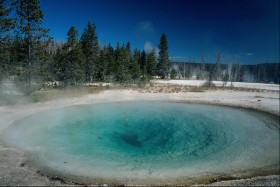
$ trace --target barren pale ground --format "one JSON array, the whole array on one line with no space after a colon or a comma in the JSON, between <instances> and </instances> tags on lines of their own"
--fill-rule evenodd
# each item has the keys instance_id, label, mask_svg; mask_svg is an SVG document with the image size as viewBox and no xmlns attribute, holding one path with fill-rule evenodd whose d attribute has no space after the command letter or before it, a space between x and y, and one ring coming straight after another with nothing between
<instances>
[{"instance_id":1,"label":"barren pale ground","mask_svg":"<svg viewBox=\"0 0 280 187\"><path fill-rule=\"evenodd\" d=\"M214 104L248 108L266 112L279 116L279 85L243 83L233 83L234 89L229 82L222 88L222 82L213 82L219 87L214 89L202 87L203 81L184 81L180 80L174 81L169 81L153 81L150 86L143 88L118 88L110 89L91 94L85 93L80 95L75 93L71 97L71 92L66 98L60 97L54 100L52 98L44 102L28 103L18 105L0 106L0 137L2 131L17 120L27 116L41 111L69 106L87 104L122 101L165 101L188 102ZM64 181L62 181L54 176L47 176L37 171L29 166L25 153L15 149L0 144L0 185L65 185ZM279 186L279 175L259 177L250 179L234 180L215 183L211 185L268 185ZM48 91L37 94L47 95Z\"/></svg>"}]
</instances>

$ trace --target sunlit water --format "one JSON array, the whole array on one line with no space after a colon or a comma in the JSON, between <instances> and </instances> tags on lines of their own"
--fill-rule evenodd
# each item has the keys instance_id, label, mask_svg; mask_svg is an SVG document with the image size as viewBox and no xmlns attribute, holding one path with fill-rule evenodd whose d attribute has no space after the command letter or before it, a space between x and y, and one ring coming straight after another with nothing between
<instances>
[{"instance_id":1,"label":"sunlit water","mask_svg":"<svg viewBox=\"0 0 280 187\"><path fill-rule=\"evenodd\" d=\"M265 168L279 168L279 132L277 119L257 112L227 107L206 105L163 102L125 102L121 103L108 103L80 106L76 106L43 112L27 117L14 124L2 134L5 141L28 152L31 160L41 166L58 171L65 174L101 178L124 178L129 177L136 178L193 177L217 173L227 174L257 170Z\"/></svg>"}]
</instances>

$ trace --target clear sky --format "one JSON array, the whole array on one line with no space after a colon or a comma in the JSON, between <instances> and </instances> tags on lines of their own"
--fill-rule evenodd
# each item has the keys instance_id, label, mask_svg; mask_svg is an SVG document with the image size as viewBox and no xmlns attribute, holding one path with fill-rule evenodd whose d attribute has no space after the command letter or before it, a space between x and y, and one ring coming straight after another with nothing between
<instances>
[{"instance_id":1,"label":"clear sky","mask_svg":"<svg viewBox=\"0 0 280 187\"><path fill-rule=\"evenodd\" d=\"M174 61L191 60L196 60L196 62L201 62L201 53L204 48L207 62L214 62L218 52L222 52L222 63L231 63L239 59L241 63L248 64L265 62L275 62L279 63L279 0L41 0L41 7L45 14L43 26L51 30L50 34L56 40L65 41L67 31L72 25L78 29L80 37L89 20L96 25L98 37L101 44L110 43L115 46L118 40L121 43L131 42L133 48L136 47L141 50L159 46L160 35L165 32L168 39L170 56Z\"/></svg>"}]
</instances>

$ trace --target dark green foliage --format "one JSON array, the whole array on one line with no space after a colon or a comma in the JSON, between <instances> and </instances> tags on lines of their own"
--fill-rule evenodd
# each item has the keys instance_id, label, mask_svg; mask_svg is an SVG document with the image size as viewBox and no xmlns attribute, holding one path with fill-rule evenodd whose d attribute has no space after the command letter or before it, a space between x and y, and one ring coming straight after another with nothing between
<instances>
[{"instance_id":1,"label":"dark green foliage","mask_svg":"<svg viewBox=\"0 0 280 187\"><path fill-rule=\"evenodd\" d=\"M64 51L68 52L75 48L75 47L78 43L78 32L75 28L74 26L71 26L67 33L67 41L65 45L63 47Z\"/></svg>"},{"instance_id":2,"label":"dark green foliage","mask_svg":"<svg viewBox=\"0 0 280 187\"><path fill-rule=\"evenodd\" d=\"M86 81L91 82L93 79L98 80L104 80L104 69L103 65L100 61L99 56L99 47L97 34L95 25L90 22L89 22L82 35L80 41L83 53L84 54L86 59L85 64L85 71ZM103 61L106 59L102 59Z\"/></svg>"},{"instance_id":3,"label":"dark green foliage","mask_svg":"<svg viewBox=\"0 0 280 187\"><path fill-rule=\"evenodd\" d=\"M208 77L205 83L205 86L213 86L214 85L212 81L213 81L216 74L216 65L215 65L212 67L211 68L208 74Z\"/></svg>"},{"instance_id":4,"label":"dark green foliage","mask_svg":"<svg viewBox=\"0 0 280 187\"><path fill-rule=\"evenodd\" d=\"M36 51L42 43L39 42L43 39L47 39L49 41L45 43L49 43L50 39L48 35L49 30L41 27L43 20L44 14L40 7L40 0L18 0L16 4L16 12L18 16L18 23L19 21L18 28L19 32L25 37L23 41L27 47L27 50L24 51L25 57L23 64L23 70L24 70L23 74L25 78L26 86L26 94L30 94L34 88L31 88L31 82L34 77L35 73L37 70L38 64Z\"/></svg>"},{"instance_id":5,"label":"dark green foliage","mask_svg":"<svg viewBox=\"0 0 280 187\"><path fill-rule=\"evenodd\" d=\"M163 33L160 39L159 52L159 61L157 69L158 69L158 74L161 78L165 79L164 78L168 77L169 71L171 65L169 59L168 44L166 35Z\"/></svg>"},{"instance_id":6,"label":"dark green foliage","mask_svg":"<svg viewBox=\"0 0 280 187\"><path fill-rule=\"evenodd\" d=\"M174 69L172 69L170 77L171 79L175 79L177 74L176 70Z\"/></svg>"},{"instance_id":7,"label":"dark green foliage","mask_svg":"<svg viewBox=\"0 0 280 187\"><path fill-rule=\"evenodd\" d=\"M238 65L238 70L236 80L238 82L243 82L244 80L244 76L245 72L244 71L244 67L240 67L242 66L239 64Z\"/></svg>"},{"instance_id":8,"label":"dark green foliage","mask_svg":"<svg viewBox=\"0 0 280 187\"><path fill-rule=\"evenodd\" d=\"M223 77L223 81L225 82L229 81L229 75L228 71L226 71Z\"/></svg>"},{"instance_id":9,"label":"dark green foliage","mask_svg":"<svg viewBox=\"0 0 280 187\"><path fill-rule=\"evenodd\" d=\"M85 61L85 58L82 52L80 45L76 45L71 51L67 53L64 59L65 63L64 65L65 67L64 81L66 84L67 85L72 85L77 84L83 82L85 77L84 74L83 66Z\"/></svg>"},{"instance_id":10,"label":"dark green foliage","mask_svg":"<svg viewBox=\"0 0 280 187\"><path fill-rule=\"evenodd\" d=\"M52 72L53 72L55 76L54 78L57 80L63 80L64 78L64 71L65 73L64 67L64 63L63 65L64 58L63 53L61 48L58 48L55 55L54 54L53 61L53 67Z\"/></svg>"},{"instance_id":11,"label":"dark green foliage","mask_svg":"<svg viewBox=\"0 0 280 187\"><path fill-rule=\"evenodd\" d=\"M136 60L132 60L131 62L130 69L131 79L132 79L134 83L139 79L141 74L140 73L140 68L139 64Z\"/></svg>"},{"instance_id":12,"label":"dark green foliage","mask_svg":"<svg viewBox=\"0 0 280 187\"><path fill-rule=\"evenodd\" d=\"M12 5L10 0L0 0L0 23L1 39L3 36L3 32L8 31L10 31L15 25L15 20L13 18L9 17L9 15L12 10Z\"/></svg>"},{"instance_id":13,"label":"dark green foliage","mask_svg":"<svg viewBox=\"0 0 280 187\"><path fill-rule=\"evenodd\" d=\"M130 53L129 55L128 50L123 44L121 48L118 43L115 53L115 57L114 72L114 80L121 83L127 83L129 82L131 77L130 74L129 68L130 60Z\"/></svg>"},{"instance_id":14,"label":"dark green foliage","mask_svg":"<svg viewBox=\"0 0 280 187\"><path fill-rule=\"evenodd\" d=\"M43 23L44 14L40 7L40 1L38 0L18 0L16 6L16 10L18 17L18 29L21 34L23 34L27 47L28 45L28 50L26 55L30 57L31 55L35 53L35 51L42 40L45 40L47 45L51 38L49 38L48 34L49 30L41 27L42 21Z\"/></svg>"},{"instance_id":15,"label":"dark green foliage","mask_svg":"<svg viewBox=\"0 0 280 187\"><path fill-rule=\"evenodd\" d=\"M150 79L155 76L156 76L157 70L157 65L156 52L154 48L149 54L148 52L147 59L147 75L149 79Z\"/></svg>"},{"instance_id":16,"label":"dark green foliage","mask_svg":"<svg viewBox=\"0 0 280 187\"><path fill-rule=\"evenodd\" d=\"M103 49L100 49L99 57L98 62L99 62L98 65L99 65L97 69L98 69L98 74L97 78L98 77L100 81L104 81L109 68L109 64L106 57L107 50L105 46Z\"/></svg>"},{"instance_id":17,"label":"dark green foliage","mask_svg":"<svg viewBox=\"0 0 280 187\"><path fill-rule=\"evenodd\" d=\"M51 69L53 66L52 59L50 55L49 55L45 49L43 42L40 46L39 44L38 47L36 51L37 62L35 67L36 71L34 73L36 77L37 81L40 80L42 81L40 82L53 81L53 74L51 73Z\"/></svg>"},{"instance_id":18,"label":"dark green foliage","mask_svg":"<svg viewBox=\"0 0 280 187\"><path fill-rule=\"evenodd\" d=\"M236 80L237 68L236 64L233 64L231 68L230 77L230 81L233 82Z\"/></svg>"},{"instance_id":19,"label":"dark green foliage","mask_svg":"<svg viewBox=\"0 0 280 187\"><path fill-rule=\"evenodd\" d=\"M6 39L1 39L0 44L0 80L4 77L8 75L10 68L11 70L10 57L10 48L9 50L10 46L9 41Z\"/></svg>"},{"instance_id":20,"label":"dark green foliage","mask_svg":"<svg viewBox=\"0 0 280 187\"><path fill-rule=\"evenodd\" d=\"M146 77L147 73L147 60L146 53L144 50L141 52L140 63L141 77L144 78Z\"/></svg>"},{"instance_id":21,"label":"dark green foliage","mask_svg":"<svg viewBox=\"0 0 280 187\"><path fill-rule=\"evenodd\" d=\"M61 54L59 50L59 55L55 58L57 61L57 72L59 76L58 76L60 81L62 81L67 85L72 85L76 84L81 83L85 80L85 74L84 70L85 62L85 55L83 54L81 46L78 42L78 31L72 26L69 30L67 34L67 41L63 47L62 49L62 53Z\"/></svg>"},{"instance_id":22,"label":"dark green foliage","mask_svg":"<svg viewBox=\"0 0 280 187\"><path fill-rule=\"evenodd\" d=\"M109 44L107 48L105 47L106 51L105 55L106 57L106 66L104 74L105 74L105 80L110 81L114 80L113 79L114 64L115 58L114 54L115 52L112 46Z\"/></svg>"},{"instance_id":23,"label":"dark green foliage","mask_svg":"<svg viewBox=\"0 0 280 187\"><path fill-rule=\"evenodd\" d=\"M131 46L130 42L127 42L126 45L125 50L126 48L126 54L127 52L126 56L127 55L126 57L129 62L132 58L131 53Z\"/></svg>"},{"instance_id":24,"label":"dark green foliage","mask_svg":"<svg viewBox=\"0 0 280 187\"><path fill-rule=\"evenodd\" d=\"M134 83L141 77L140 66L140 58L141 60L140 50L139 52L136 48L133 53L132 59L131 60L129 69L130 69L131 78Z\"/></svg>"},{"instance_id":25,"label":"dark green foliage","mask_svg":"<svg viewBox=\"0 0 280 187\"><path fill-rule=\"evenodd\" d=\"M21 38L18 34L13 37L13 38L10 50L10 60L11 66L9 70L10 73L11 71L11 75L18 75L18 76L22 74L23 68L24 63L23 65L24 60L26 57L26 45L24 45L24 40L25 39Z\"/></svg>"},{"instance_id":26,"label":"dark green foliage","mask_svg":"<svg viewBox=\"0 0 280 187\"><path fill-rule=\"evenodd\" d=\"M10 13L12 9L10 1L4 0L0 0L0 80L4 77L8 75L10 70L11 70L12 65L10 59L11 53L10 55L11 49L11 41L12 43L10 32L14 27L15 25L15 21L14 19L9 17Z\"/></svg>"}]
</instances>

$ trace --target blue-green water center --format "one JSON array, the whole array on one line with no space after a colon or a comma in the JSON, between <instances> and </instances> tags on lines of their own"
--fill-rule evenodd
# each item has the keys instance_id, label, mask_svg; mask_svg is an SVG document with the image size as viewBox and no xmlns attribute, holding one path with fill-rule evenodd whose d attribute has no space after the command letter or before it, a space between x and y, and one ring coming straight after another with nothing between
<instances>
[{"instance_id":1,"label":"blue-green water center","mask_svg":"<svg viewBox=\"0 0 280 187\"><path fill-rule=\"evenodd\" d=\"M30 159L39 166L57 171L65 174L98 178L143 178L186 177L193 177L205 175L212 173L221 173L228 174L244 172L266 168L279 168L279 132L278 119L261 113L235 108L196 104L191 104L164 102L122 102L118 103L107 103L79 106L75 106L43 112L25 118L13 125L5 131L4 138L6 142L16 145L29 153Z\"/></svg>"}]
</instances>

